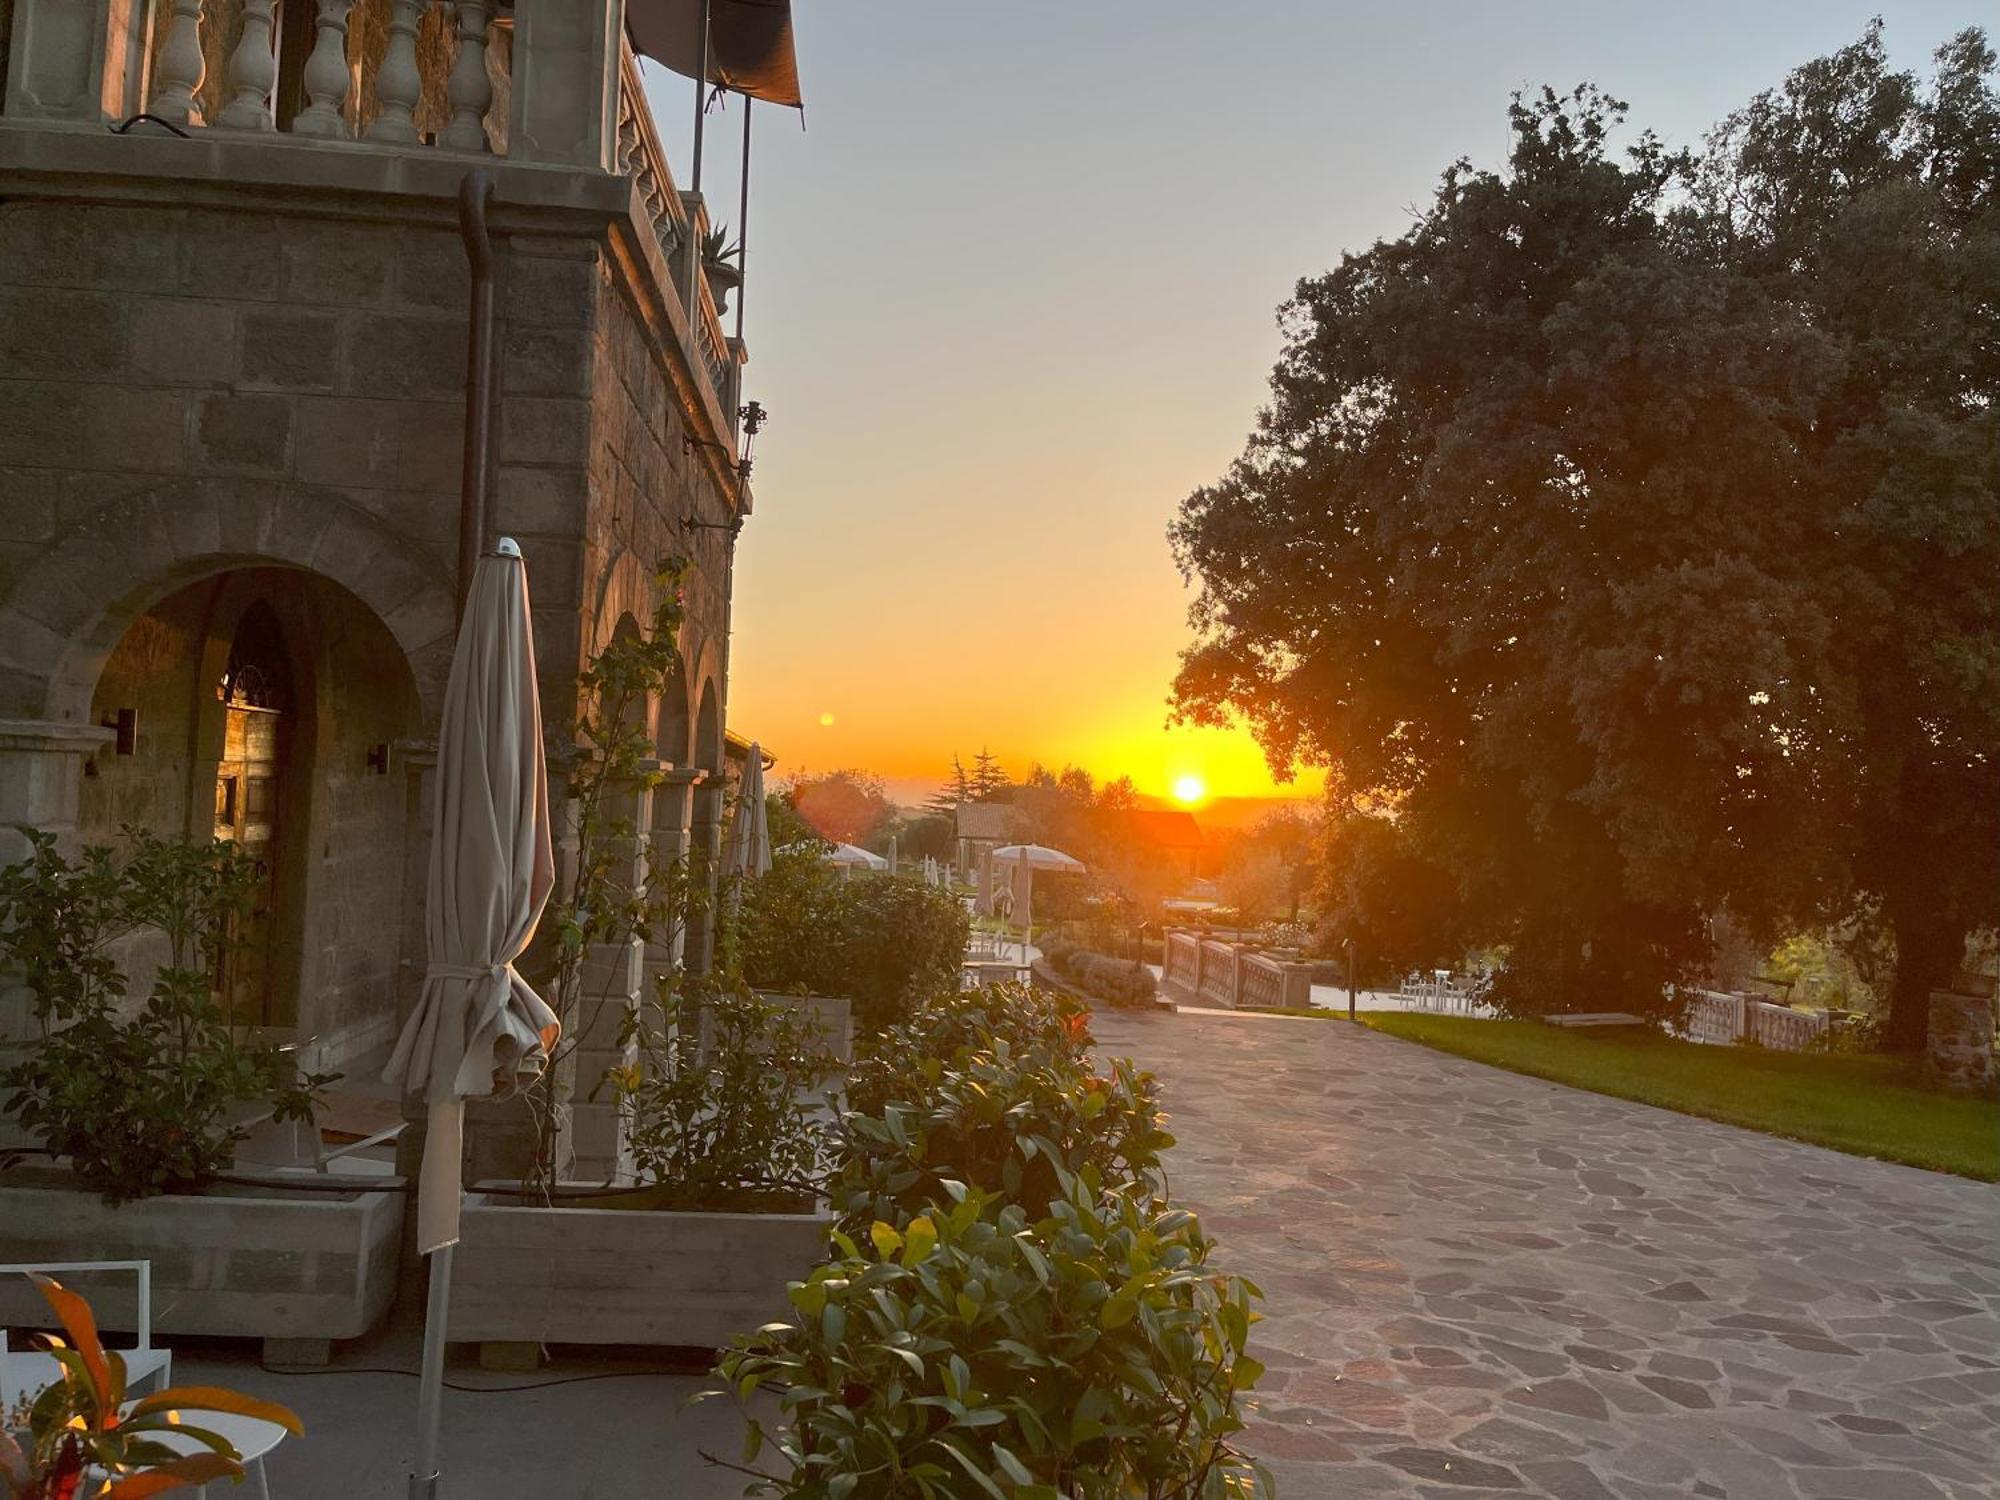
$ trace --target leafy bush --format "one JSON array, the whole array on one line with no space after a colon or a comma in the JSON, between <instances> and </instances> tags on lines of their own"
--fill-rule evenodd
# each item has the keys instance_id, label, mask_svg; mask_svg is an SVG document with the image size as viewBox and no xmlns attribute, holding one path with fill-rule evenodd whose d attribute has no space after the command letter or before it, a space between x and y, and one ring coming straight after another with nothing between
<instances>
[{"instance_id":1,"label":"leafy bush","mask_svg":"<svg viewBox=\"0 0 2000 1500\"><path fill-rule=\"evenodd\" d=\"M927 1057L905 1082L905 1093L873 1114L849 1110L842 1118L843 1146L827 1195L851 1231L880 1219L900 1222L946 1199L948 1181L997 1196L1039 1218L1049 1213L1070 1179L1089 1172L1094 1180L1127 1184L1144 1198L1161 1191L1160 1157L1174 1140L1162 1127L1153 1079L1126 1059L1116 1060L1110 1077L1094 1076L1080 1060L1045 1054L1017 1058L1008 1044L1000 1041L987 1050L962 1052L953 1066Z\"/></svg>"},{"instance_id":2,"label":"leafy bush","mask_svg":"<svg viewBox=\"0 0 2000 1500\"><path fill-rule=\"evenodd\" d=\"M911 879L876 877L844 879L812 849L778 850L769 873L745 884L732 938L746 980L761 989L849 998L858 1029L880 1031L908 1014L923 996L955 988L969 930L969 916L956 896Z\"/></svg>"},{"instance_id":3,"label":"leafy bush","mask_svg":"<svg viewBox=\"0 0 2000 1500\"><path fill-rule=\"evenodd\" d=\"M1042 944L1043 957L1057 973L1092 997L1118 1008L1148 1008L1157 999L1157 984L1149 970L1141 963L1082 948L1064 939L1049 937Z\"/></svg>"},{"instance_id":4,"label":"leafy bush","mask_svg":"<svg viewBox=\"0 0 2000 1500\"><path fill-rule=\"evenodd\" d=\"M1045 1218L962 1187L937 1212L873 1226L864 1246L838 1235L839 1257L789 1289L797 1322L773 1326L724 1357L720 1369L743 1399L766 1385L780 1390L787 1426L771 1437L749 1423L746 1464L770 1447L788 1472L759 1475L758 1492L808 1500L989 1495L1001 1500L1119 1500L1271 1495L1270 1477L1228 1445L1243 1425L1237 1402L1263 1371L1244 1351L1255 1287L1207 1268L1210 1245L1192 1213L1153 1206L1141 1192L1097 1189L1087 1175L1074 1178Z\"/></svg>"},{"instance_id":5,"label":"leafy bush","mask_svg":"<svg viewBox=\"0 0 2000 1500\"><path fill-rule=\"evenodd\" d=\"M604 1075L620 1109L639 1181L665 1189L655 1207L716 1209L759 1205L773 1196L815 1192L826 1163L828 1128L813 1099L836 1067L812 1014L760 998L742 982L725 978L665 976L656 1006L627 1018L620 1042L637 1044L638 1059Z\"/></svg>"},{"instance_id":6,"label":"leafy bush","mask_svg":"<svg viewBox=\"0 0 2000 1500\"><path fill-rule=\"evenodd\" d=\"M947 991L928 997L897 1025L865 1040L848 1079L847 1106L873 1115L893 1100L904 1099L929 1060L953 1067L972 1054L1006 1047L1019 1066L1041 1057L1082 1062L1092 1044L1085 1007L1068 995L1018 984L1001 984L970 991Z\"/></svg>"},{"instance_id":7,"label":"leafy bush","mask_svg":"<svg viewBox=\"0 0 2000 1500\"><path fill-rule=\"evenodd\" d=\"M1159 1154L1169 1146L1150 1078L1121 1059L1108 1077L1092 1076L1086 1014L1075 999L1018 986L997 986L980 993L934 997L882 1037L857 1072L829 1195L846 1216L834 1260L790 1288L795 1320L769 1326L725 1356L719 1369L742 1401L764 1386L779 1390L788 1425L770 1439L751 1421L743 1464L769 1451L785 1466L781 1474L746 1467L762 1492L802 1500L990 1495L1002 1500L1180 1500L1271 1495L1270 1478L1228 1444L1243 1424L1236 1404L1263 1371L1244 1351L1257 1288L1207 1268L1210 1245L1193 1215L1167 1205Z\"/></svg>"},{"instance_id":8,"label":"leafy bush","mask_svg":"<svg viewBox=\"0 0 2000 1500\"><path fill-rule=\"evenodd\" d=\"M257 863L229 842L191 843L128 830L133 852L121 866L106 847L87 848L74 863L58 852L52 835L32 833L29 859L0 870L0 967L17 971L29 993L41 1037L29 1057L0 1073L0 1088L14 1091L4 1106L55 1155L67 1158L80 1181L114 1203L192 1186L227 1169L248 1129L227 1123L234 1106L253 1100L269 1101L276 1119L311 1124L313 1093L334 1075L296 1075L293 1061L276 1047L238 1042L214 993L214 976L235 945L240 918L259 875ZM168 960L153 973L149 994L134 1009L126 1004L129 979L111 950L118 941L147 930L164 937Z\"/></svg>"}]
</instances>

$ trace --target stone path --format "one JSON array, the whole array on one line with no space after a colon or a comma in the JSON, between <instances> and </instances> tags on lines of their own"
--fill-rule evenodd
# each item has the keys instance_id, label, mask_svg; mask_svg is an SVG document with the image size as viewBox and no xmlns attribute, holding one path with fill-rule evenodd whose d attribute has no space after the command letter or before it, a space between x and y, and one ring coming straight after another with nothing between
<instances>
[{"instance_id":1,"label":"stone path","mask_svg":"<svg viewBox=\"0 0 2000 1500\"><path fill-rule=\"evenodd\" d=\"M1708 1497L1712 1500L1959 1500L2000 1495L2000 1189L1830 1152L1486 1068L1338 1022L1261 1017L1100 1014L1095 1023L1103 1052L1131 1055L1158 1074L1179 1145L1169 1157L1174 1189L1221 1241L1223 1263L1259 1282L1268 1297L1252 1350L1269 1365L1243 1445L1269 1462L1286 1500L1380 1496Z\"/></svg>"}]
</instances>

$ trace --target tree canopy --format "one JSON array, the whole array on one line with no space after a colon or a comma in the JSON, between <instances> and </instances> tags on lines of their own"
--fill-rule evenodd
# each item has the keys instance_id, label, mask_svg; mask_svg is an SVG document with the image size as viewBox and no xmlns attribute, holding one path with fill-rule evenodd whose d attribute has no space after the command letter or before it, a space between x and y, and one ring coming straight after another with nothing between
<instances>
[{"instance_id":1,"label":"tree canopy","mask_svg":"<svg viewBox=\"0 0 2000 1500\"><path fill-rule=\"evenodd\" d=\"M898 815L879 778L859 770L843 769L817 774L800 773L785 785L783 796L817 835L832 843L865 844L889 828Z\"/></svg>"},{"instance_id":2,"label":"tree canopy","mask_svg":"<svg viewBox=\"0 0 2000 1500\"><path fill-rule=\"evenodd\" d=\"M1326 765L1335 813L1326 848L1336 916L1388 924L1405 944L1422 910L1454 938L1508 948L1502 997L1523 1008L1646 1006L1701 964L1715 913L1768 930L1879 907L1898 937L1895 1028L1920 1039L1925 991L1957 966L1968 931L2000 920L2000 504L2000 206L2000 114L1991 49L1971 30L1940 48L1930 84L1891 69L1876 25L1851 47L1802 67L1719 126L1701 152L1673 151L1648 133L1617 149L1626 107L1591 87L1515 100L1505 170L1451 166L1418 224L1301 283L1280 314L1287 343L1247 449L1220 481L1189 496L1171 533L1182 569L1200 582L1176 702L1195 721L1246 717L1275 766Z\"/></svg>"}]
</instances>

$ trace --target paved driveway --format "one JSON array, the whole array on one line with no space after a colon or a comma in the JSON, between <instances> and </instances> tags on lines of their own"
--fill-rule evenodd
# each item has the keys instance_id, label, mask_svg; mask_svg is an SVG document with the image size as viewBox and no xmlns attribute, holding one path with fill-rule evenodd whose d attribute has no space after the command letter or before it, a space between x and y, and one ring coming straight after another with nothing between
<instances>
[{"instance_id":1,"label":"paved driveway","mask_svg":"<svg viewBox=\"0 0 2000 1500\"><path fill-rule=\"evenodd\" d=\"M1968 1500L2000 1494L2000 1189L1829 1152L1485 1068L1338 1022L1260 1017L1101 1015L1095 1025L1105 1052L1130 1054L1159 1075L1179 1145L1169 1157L1175 1195L1202 1212L1228 1267L1253 1277L1268 1297L1252 1349L1269 1367L1244 1445L1268 1461L1287 1500L1372 1496L1712 1497L1716 1500Z\"/></svg>"}]
</instances>

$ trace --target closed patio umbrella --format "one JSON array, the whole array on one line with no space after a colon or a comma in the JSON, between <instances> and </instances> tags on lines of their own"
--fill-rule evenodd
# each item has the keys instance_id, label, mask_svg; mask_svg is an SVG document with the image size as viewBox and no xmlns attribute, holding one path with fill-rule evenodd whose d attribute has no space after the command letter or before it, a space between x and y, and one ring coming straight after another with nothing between
<instances>
[{"instance_id":1,"label":"closed patio umbrella","mask_svg":"<svg viewBox=\"0 0 2000 1500\"><path fill-rule=\"evenodd\" d=\"M753 741L739 786L736 805L723 853L722 874L725 881L731 877L755 878L768 873L771 867L771 850L761 748Z\"/></svg>"},{"instance_id":2,"label":"closed patio umbrella","mask_svg":"<svg viewBox=\"0 0 2000 1500\"><path fill-rule=\"evenodd\" d=\"M1015 892L1015 913L1022 931L1023 956L1025 962L1031 930L1032 883L1035 872L1082 874L1087 870L1082 862L1063 852L1046 846L1029 844L1003 846L993 850L991 857L995 865L1006 864L1010 866L1009 885Z\"/></svg>"},{"instance_id":3,"label":"closed patio umbrella","mask_svg":"<svg viewBox=\"0 0 2000 1500\"><path fill-rule=\"evenodd\" d=\"M434 1493L438 1405L453 1245L458 1241L464 1101L470 1097L507 1097L538 1077L561 1031L555 1013L512 967L531 939L554 884L553 849L525 567L516 544L504 539L476 565L455 647L438 741L436 805L426 909L428 959L420 1001L399 1037L383 1076L406 1095L421 1094L428 1106L428 1127L417 1195L418 1248L432 1260L413 1494Z\"/></svg>"}]
</instances>

